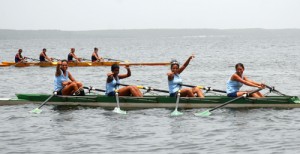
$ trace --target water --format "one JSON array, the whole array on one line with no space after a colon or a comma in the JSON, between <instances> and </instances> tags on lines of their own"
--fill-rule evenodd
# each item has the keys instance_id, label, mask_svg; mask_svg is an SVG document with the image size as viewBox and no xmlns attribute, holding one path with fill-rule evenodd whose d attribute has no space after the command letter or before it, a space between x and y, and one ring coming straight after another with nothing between
<instances>
[{"instance_id":1,"label":"water","mask_svg":"<svg viewBox=\"0 0 300 154\"><path fill-rule=\"evenodd\" d=\"M213 115L207 118L194 117L193 113L205 110L183 110L184 115L179 117L170 117L172 110L162 109L155 109L128 111L128 115L116 115L110 111L99 108L84 108L77 110L52 110L52 106L44 106L42 114L36 116L27 112L38 106L32 104L16 106L0 106L0 120L2 124L0 128L0 153L7 153L144 153L265 153L300 153L300 126L299 109L280 110L270 109L235 110L225 109L216 110ZM210 86L217 89L225 89L225 84L230 75L234 72L234 65L239 62L243 62L246 68L244 74L255 81L262 81L274 87L285 94L300 96L299 87L300 76L298 58L300 54L300 37L252 37L223 35L225 36L191 36L141 37L137 37L78 39L38 39L0 40L1 61L12 61L18 48L22 48L24 56L37 58L42 48L47 48L49 57L65 58L71 47L75 47L77 55L81 57L89 58L94 47L100 47L100 54L106 57L134 62L165 62L175 58L182 63L193 53L196 57L181 75L186 84ZM34 67L22 68L6 67L0 69L1 81L0 97L15 97L14 93L52 93L55 68L44 68ZM167 89L167 79L166 74L170 68L165 66L154 67L131 67L132 73L131 77L122 81L123 83L150 86L161 89ZM76 67L68 69L76 79L84 83L84 85L104 89L106 74L110 71L109 67ZM126 73L125 69L121 69L121 73Z\"/></svg>"}]
</instances>

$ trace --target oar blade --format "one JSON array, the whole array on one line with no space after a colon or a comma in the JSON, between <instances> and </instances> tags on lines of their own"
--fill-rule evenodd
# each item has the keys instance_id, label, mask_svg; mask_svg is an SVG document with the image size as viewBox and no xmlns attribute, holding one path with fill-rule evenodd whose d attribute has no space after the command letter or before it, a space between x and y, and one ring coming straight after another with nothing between
<instances>
[{"instance_id":1,"label":"oar blade","mask_svg":"<svg viewBox=\"0 0 300 154\"><path fill-rule=\"evenodd\" d=\"M171 113L171 116L178 116L183 115L183 113L178 111L177 109L175 110Z\"/></svg>"},{"instance_id":2,"label":"oar blade","mask_svg":"<svg viewBox=\"0 0 300 154\"><path fill-rule=\"evenodd\" d=\"M43 111L42 110L38 108L36 108L32 110L31 109L30 113L39 114Z\"/></svg>"},{"instance_id":3,"label":"oar blade","mask_svg":"<svg viewBox=\"0 0 300 154\"><path fill-rule=\"evenodd\" d=\"M120 114L127 114L127 112L122 110L118 107L115 107L113 111L114 112Z\"/></svg>"},{"instance_id":4,"label":"oar blade","mask_svg":"<svg viewBox=\"0 0 300 154\"><path fill-rule=\"evenodd\" d=\"M206 111L198 113L194 113L195 116L203 116L204 117L212 115L210 114L212 113L208 110L206 110Z\"/></svg>"}]
</instances>

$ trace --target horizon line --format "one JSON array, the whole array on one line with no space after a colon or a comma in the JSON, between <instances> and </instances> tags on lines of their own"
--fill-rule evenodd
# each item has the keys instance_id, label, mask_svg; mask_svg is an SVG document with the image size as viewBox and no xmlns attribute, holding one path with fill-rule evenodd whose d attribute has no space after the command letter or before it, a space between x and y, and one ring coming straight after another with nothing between
<instances>
[{"instance_id":1,"label":"horizon line","mask_svg":"<svg viewBox=\"0 0 300 154\"><path fill-rule=\"evenodd\" d=\"M300 28L265 28L153 28L129 29L103 29L85 30L69 30L51 29L1 29L0 27L0 30L18 31L66 31L70 32L81 31L124 31L129 30L127 31L134 30L300 30Z\"/></svg>"}]
</instances>

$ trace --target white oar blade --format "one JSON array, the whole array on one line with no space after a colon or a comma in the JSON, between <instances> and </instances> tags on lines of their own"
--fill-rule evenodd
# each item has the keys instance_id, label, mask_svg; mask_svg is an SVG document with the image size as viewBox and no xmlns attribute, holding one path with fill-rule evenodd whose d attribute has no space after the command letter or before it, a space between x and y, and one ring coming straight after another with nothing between
<instances>
[{"instance_id":1,"label":"white oar blade","mask_svg":"<svg viewBox=\"0 0 300 154\"><path fill-rule=\"evenodd\" d=\"M120 114L127 114L126 111L124 111L117 107L115 107L113 111L114 112Z\"/></svg>"},{"instance_id":2,"label":"white oar blade","mask_svg":"<svg viewBox=\"0 0 300 154\"><path fill-rule=\"evenodd\" d=\"M42 110L38 108L36 108L31 111L30 112L30 113L39 114L43 111Z\"/></svg>"},{"instance_id":3,"label":"white oar blade","mask_svg":"<svg viewBox=\"0 0 300 154\"><path fill-rule=\"evenodd\" d=\"M171 114L171 116L178 116L183 115L183 113L178 111L179 110L174 110Z\"/></svg>"},{"instance_id":4,"label":"white oar blade","mask_svg":"<svg viewBox=\"0 0 300 154\"><path fill-rule=\"evenodd\" d=\"M196 116L203 116L203 117L211 115L211 112L208 110L206 110L206 111L198 113L193 114Z\"/></svg>"}]
</instances>

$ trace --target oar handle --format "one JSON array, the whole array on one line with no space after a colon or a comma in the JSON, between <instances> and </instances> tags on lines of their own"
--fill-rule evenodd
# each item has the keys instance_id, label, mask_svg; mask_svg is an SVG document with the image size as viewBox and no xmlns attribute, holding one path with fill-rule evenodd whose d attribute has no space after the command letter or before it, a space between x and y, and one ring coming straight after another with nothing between
<instances>
[{"instance_id":1,"label":"oar handle","mask_svg":"<svg viewBox=\"0 0 300 154\"><path fill-rule=\"evenodd\" d=\"M249 93L243 95L235 98L220 105L215 107L215 108L210 109L209 112L210 112L217 109L222 107L228 104L237 100L251 95L255 93L260 91L261 90L263 89L257 89L253 91L252 91Z\"/></svg>"},{"instance_id":2,"label":"oar handle","mask_svg":"<svg viewBox=\"0 0 300 154\"><path fill-rule=\"evenodd\" d=\"M181 86L192 87L192 88L195 87L199 87L197 88L202 89L208 91L213 91L222 93L226 93L226 91L222 90L214 89L210 87L197 86L193 85L184 84L180 84Z\"/></svg>"},{"instance_id":3,"label":"oar handle","mask_svg":"<svg viewBox=\"0 0 300 154\"><path fill-rule=\"evenodd\" d=\"M103 92L106 92L106 90L101 89L97 89L91 86L89 87L82 87L85 89L89 90L89 92L92 90Z\"/></svg>"},{"instance_id":4,"label":"oar handle","mask_svg":"<svg viewBox=\"0 0 300 154\"><path fill-rule=\"evenodd\" d=\"M270 91L271 93L273 91L283 96L288 96L284 94L275 89L275 87L273 86L265 85Z\"/></svg>"},{"instance_id":5,"label":"oar handle","mask_svg":"<svg viewBox=\"0 0 300 154\"><path fill-rule=\"evenodd\" d=\"M142 86L137 86L138 88L147 90L156 91L160 92L169 93L169 91L165 90L158 89L150 87ZM118 85L125 86L129 86L131 85L118 83Z\"/></svg>"}]
</instances>

